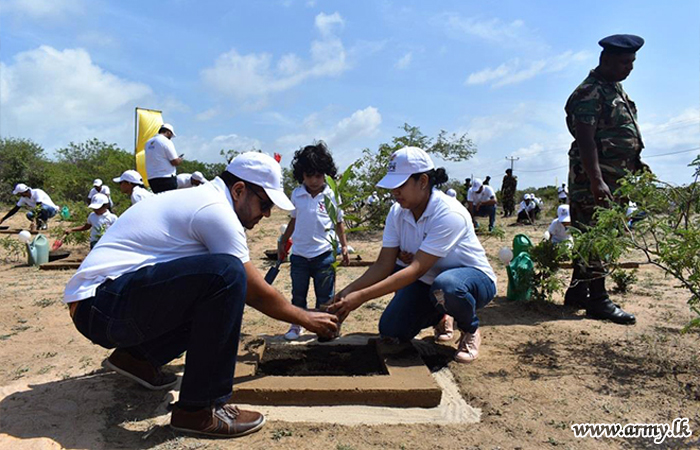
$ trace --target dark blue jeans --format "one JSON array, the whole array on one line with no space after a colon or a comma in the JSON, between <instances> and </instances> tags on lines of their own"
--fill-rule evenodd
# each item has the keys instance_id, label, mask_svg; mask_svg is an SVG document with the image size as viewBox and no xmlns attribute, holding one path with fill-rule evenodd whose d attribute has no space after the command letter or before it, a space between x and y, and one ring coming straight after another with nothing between
<instances>
[{"instance_id":1,"label":"dark blue jeans","mask_svg":"<svg viewBox=\"0 0 700 450\"><path fill-rule=\"evenodd\" d=\"M489 230L493 229L495 225L496 213L496 205L490 205L486 206L480 206L478 211L474 210L472 215L475 217L489 217ZM475 219L473 219L474 227L478 229L478 224Z\"/></svg>"},{"instance_id":2,"label":"dark blue jeans","mask_svg":"<svg viewBox=\"0 0 700 450\"><path fill-rule=\"evenodd\" d=\"M247 283L246 272L240 260L234 256L221 254L208 254L183 258L146 267L105 282L99 286L95 296L80 302L73 319L77 329L92 342L106 348L121 348L138 358L145 359L157 366L166 364L186 351L186 365L179 398L184 405L198 407L222 403L231 396Z\"/></svg>"},{"instance_id":3,"label":"dark blue jeans","mask_svg":"<svg viewBox=\"0 0 700 450\"><path fill-rule=\"evenodd\" d=\"M418 280L397 292L381 316L379 324L379 333L383 336L397 338L406 342L416 336L422 329L436 325L446 313L454 318L459 329L473 334L480 324L475 310L482 308L492 300L496 293L495 283L485 274L476 268L462 267L447 270L438 275L431 286Z\"/></svg>"},{"instance_id":4,"label":"dark blue jeans","mask_svg":"<svg viewBox=\"0 0 700 450\"><path fill-rule=\"evenodd\" d=\"M47 223L48 219L54 217L57 213L57 209L51 206L42 204L41 209L38 215L39 220ZM26 213L26 217L30 220L34 220L35 216L34 211L30 211Z\"/></svg>"},{"instance_id":5,"label":"dark blue jeans","mask_svg":"<svg viewBox=\"0 0 700 450\"><path fill-rule=\"evenodd\" d=\"M330 302L334 294L335 274L332 265L335 260L332 250L312 258L307 258L292 254L290 258L291 266L292 292L292 305L306 309L307 307L307 297L310 277L314 279L314 289L316 296L316 306L317 310L323 304Z\"/></svg>"}]
</instances>

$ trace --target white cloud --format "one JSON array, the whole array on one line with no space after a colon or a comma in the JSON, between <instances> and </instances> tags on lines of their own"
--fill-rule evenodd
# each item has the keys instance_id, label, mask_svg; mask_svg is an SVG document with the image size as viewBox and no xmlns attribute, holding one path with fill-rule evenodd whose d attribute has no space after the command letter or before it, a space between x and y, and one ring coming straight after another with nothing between
<instances>
[{"instance_id":1,"label":"white cloud","mask_svg":"<svg viewBox=\"0 0 700 450\"><path fill-rule=\"evenodd\" d=\"M413 58L412 52L409 52L404 55L396 62L395 67L399 70L403 70L408 69L412 61L412 56Z\"/></svg>"},{"instance_id":2,"label":"white cloud","mask_svg":"<svg viewBox=\"0 0 700 450\"><path fill-rule=\"evenodd\" d=\"M323 123L324 114L314 113L304 118L303 122L297 127L300 131L279 137L275 142L275 147L287 153L297 149L302 145L308 144L315 140L324 140L337 157L347 154L346 150L351 150L351 145L363 139L374 137L378 134L382 120L381 115L376 107L369 106L366 108L356 111L348 117L342 119L332 125ZM350 161L355 160L358 155L350 155Z\"/></svg>"},{"instance_id":3,"label":"white cloud","mask_svg":"<svg viewBox=\"0 0 700 450\"><path fill-rule=\"evenodd\" d=\"M700 142L700 108L688 108L676 115L660 123L656 123L650 122L640 123L641 134L647 149L643 154L662 153L657 149L668 150L683 147L692 148L697 147ZM653 152L648 149L654 149Z\"/></svg>"},{"instance_id":4,"label":"white cloud","mask_svg":"<svg viewBox=\"0 0 700 450\"><path fill-rule=\"evenodd\" d=\"M22 18L29 18L35 20L60 20L85 13L85 6L83 0L5 0L0 2L0 10L5 14L12 14Z\"/></svg>"},{"instance_id":5,"label":"white cloud","mask_svg":"<svg viewBox=\"0 0 700 450\"><path fill-rule=\"evenodd\" d=\"M487 68L475 73L470 74L464 85L475 85L488 83L492 83L492 87L499 87L507 85L514 84L524 81L545 73L552 73L561 71L571 65L579 64L590 60L593 55L587 51L574 52L570 50L561 54L548 58L527 62L523 62L517 58L507 62L495 68Z\"/></svg>"},{"instance_id":6,"label":"white cloud","mask_svg":"<svg viewBox=\"0 0 700 450\"><path fill-rule=\"evenodd\" d=\"M315 21L315 25L318 29L323 37L329 37L333 35L334 28L338 27L341 28L344 26L344 21L339 13L336 12L330 15L321 13L316 16Z\"/></svg>"},{"instance_id":7,"label":"white cloud","mask_svg":"<svg viewBox=\"0 0 700 450\"><path fill-rule=\"evenodd\" d=\"M235 49L220 55L212 66L201 71L203 82L217 93L232 97L240 101L247 101L252 104L263 105L268 95L287 90L308 79L335 76L340 75L349 68L346 52L342 41L334 35L334 30L344 24L342 17L337 12L330 15L321 13L316 16L315 24L322 38L312 42L310 50L310 62L305 62L295 54L286 54L274 65L273 58L269 53L254 53L242 55Z\"/></svg>"},{"instance_id":8,"label":"white cloud","mask_svg":"<svg viewBox=\"0 0 700 450\"><path fill-rule=\"evenodd\" d=\"M114 139L113 133L123 129L122 122L130 122L135 107L153 98L153 92L149 86L123 79L102 69L93 62L88 52L82 49L68 49L61 51L48 46L42 46L36 49L16 54L11 64L2 64L0 71L0 98L2 134L20 137L28 137L38 141L48 137L60 143L98 136L102 139ZM97 133L107 133L106 137Z\"/></svg>"},{"instance_id":9,"label":"white cloud","mask_svg":"<svg viewBox=\"0 0 700 450\"><path fill-rule=\"evenodd\" d=\"M545 50L549 47L527 27L524 21L519 19L509 22L505 22L498 18L486 19L474 17L465 17L455 13L444 13L436 16L430 21L434 26L444 29L447 34L454 39L465 40L478 39L509 48L526 48L530 50Z\"/></svg>"},{"instance_id":10,"label":"white cloud","mask_svg":"<svg viewBox=\"0 0 700 450\"><path fill-rule=\"evenodd\" d=\"M196 120L201 121L206 121L210 120L215 117L219 114L219 110L216 108L210 108L195 115Z\"/></svg>"}]
</instances>

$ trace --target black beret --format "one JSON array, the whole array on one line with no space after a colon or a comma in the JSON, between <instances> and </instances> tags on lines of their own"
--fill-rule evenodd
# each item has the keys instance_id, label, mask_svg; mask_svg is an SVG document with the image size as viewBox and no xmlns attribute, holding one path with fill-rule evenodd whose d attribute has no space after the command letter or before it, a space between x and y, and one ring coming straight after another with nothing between
<instances>
[{"instance_id":1,"label":"black beret","mask_svg":"<svg viewBox=\"0 0 700 450\"><path fill-rule=\"evenodd\" d=\"M644 39L635 35L623 34L619 34L606 37L600 40L599 44L603 49L604 52L621 54L622 53L636 53L644 44Z\"/></svg>"}]
</instances>

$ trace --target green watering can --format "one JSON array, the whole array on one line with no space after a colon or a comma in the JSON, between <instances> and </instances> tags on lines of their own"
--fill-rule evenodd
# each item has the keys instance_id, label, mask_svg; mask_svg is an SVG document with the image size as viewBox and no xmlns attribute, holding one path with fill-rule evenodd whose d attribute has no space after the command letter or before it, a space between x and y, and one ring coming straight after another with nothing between
<instances>
[{"instance_id":1,"label":"green watering can","mask_svg":"<svg viewBox=\"0 0 700 450\"><path fill-rule=\"evenodd\" d=\"M28 264L37 266L49 262L49 241L44 235L38 234L31 243L27 243Z\"/></svg>"}]
</instances>

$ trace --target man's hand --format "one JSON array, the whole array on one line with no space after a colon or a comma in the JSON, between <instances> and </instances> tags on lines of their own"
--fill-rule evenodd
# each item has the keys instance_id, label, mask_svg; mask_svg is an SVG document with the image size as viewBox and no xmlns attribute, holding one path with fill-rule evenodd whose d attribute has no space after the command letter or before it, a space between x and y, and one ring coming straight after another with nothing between
<instances>
[{"instance_id":1,"label":"man's hand","mask_svg":"<svg viewBox=\"0 0 700 450\"><path fill-rule=\"evenodd\" d=\"M404 251L400 251L398 255L398 259L407 265L410 265L414 258L414 254L409 252Z\"/></svg>"},{"instance_id":2,"label":"man's hand","mask_svg":"<svg viewBox=\"0 0 700 450\"><path fill-rule=\"evenodd\" d=\"M601 179L592 179L591 182L591 191L593 195L595 204L598 206L604 206L608 205L608 203L613 201L613 197L607 184Z\"/></svg>"},{"instance_id":3,"label":"man's hand","mask_svg":"<svg viewBox=\"0 0 700 450\"><path fill-rule=\"evenodd\" d=\"M335 315L321 312L307 311L307 323L303 326L310 331L324 337L334 337L338 332L338 326L339 318Z\"/></svg>"},{"instance_id":4,"label":"man's hand","mask_svg":"<svg viewBox=\"0 0 700 450\"><path fill-rule=\"evenodd\" d=\"M332 313L337 315L340 322L342 323L352 311L358 308L363 303L358 293L354 292L344 295L342 292L335 296L333 302L328 308L328 312Z\"/></svg>"},{"instance_id":5,"label":"man's hand","mask_svg":"<svg viewBox=\"0 0 700 450\"><path fill-rule=\"evenodd\" d=\"M344 266L348 266L350 261L349 256L347 245L343 247L341 247L341 252L342 258L341 265Z\"/></svg>"}]
</instances>

